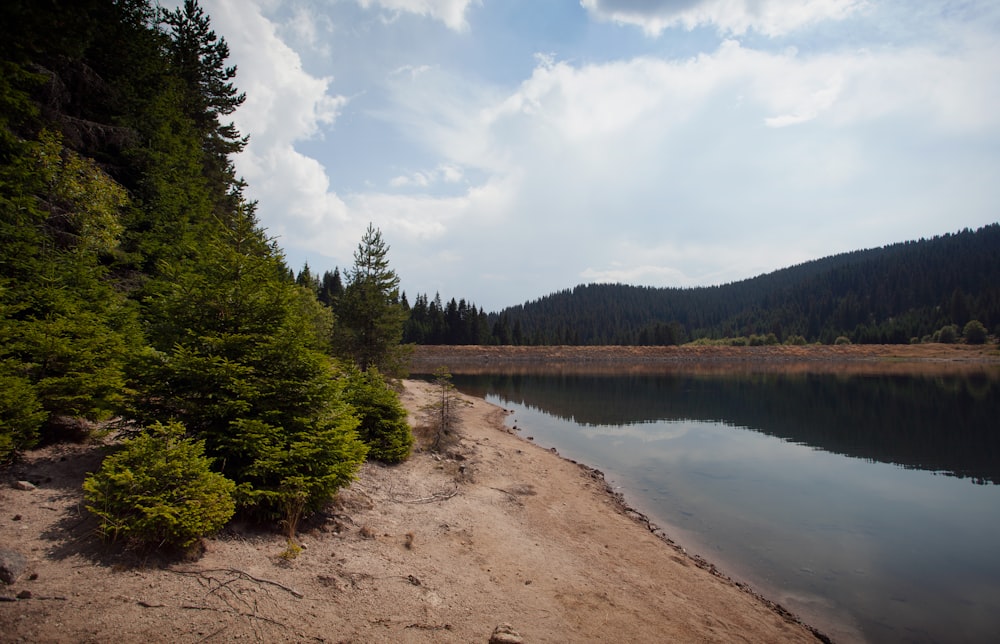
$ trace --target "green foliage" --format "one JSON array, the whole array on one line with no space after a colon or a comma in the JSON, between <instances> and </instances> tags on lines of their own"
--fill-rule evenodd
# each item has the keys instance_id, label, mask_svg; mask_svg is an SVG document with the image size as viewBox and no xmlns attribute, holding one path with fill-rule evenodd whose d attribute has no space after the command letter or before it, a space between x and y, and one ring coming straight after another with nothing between
<instances>
[{"instance_id":1,"label":"green foliage","mask_svg":"<svg viewBox=\"0 0 1000 644\"><path fill-rule=\"evenodd\" d=\"M428 296L417 294L412 307L402 297L402 304L408 315L404 325L403 341L407 343L459 345L500 344L512 344L514 333L504 317L499 319L491 327L489 318L485 312L463 299L456 301L453 297L447 304L443 304L439 295L429 301ZM654 329L650 329L649 333L655 333Z\"/></svg>"},{"instance_id":2,"label":"green foliage","mask_svg":"<svg viewBox=\"0 0 1000 644\"><path fill-rule=\"evenodd\" d=\"M18 375L16 365L11 361L0 362L0 464L9 461L19 452L34 446L38 438L38 431L47 416L36 397L34 388L28 379Z\"/></svg>"},{"instance_id":3,"label":"green foliage","mask_svg":"<svg viewBox=\"0 0 1000 644\"><path fill-rule=\"evenodd\" d=\"M987 339L987 331L985 326L978 320L970 320L965 326L962 334L968 344L984 344Z\"/></svg>"},{"instance_id":4,"label":"green foliage","mask_svg":"<svg viewBox=\"0 0 1000 644\"><path fill-rule=\"evenodd\" d=\"M70 247L83 252L107 253L113 250L123 229L119 216L128 202L126 191L91 160L86 159L62 146L62 138L48 131L42 131L37 143L30 148L34 169L43 187L37 196L41 206L48 214L46 225L52 234L53 240L58 246Z\"/></svg>"},{"instance_id":5,"label":"green foliage","mask_svg":"<svg viewBox=\"0 0 1000 644\"><path fill-rule=\"evenodd\" d=\"M786 345L799 346L803 346L807 344L806 340L803 336L799 335L790 335L785 342Z\"/></svg>"},{"instance_id":6,"label":"green foliage","mask_svg":"<svg viewBox=\"0 0 1000 644\"><path fill-rule=\"evenodd\" d=\"M848 345L853 344L849 337L843 336L838 336L833 343L836 345Z\"/></svg>"},{"instance_id":7,"label":"green foliage","mask_svg":"<svg viewBox=\"0 0 1000 644\"><path fill-rule=\"evenodd\" d=\"M204 456L204 443L184 438L184 428L178 422L165 425L158 424L149 428L148 432L126 441L121 450L105 459L100 469L86 478L83 485L88 510L100 519L100 529L104 538L111 541L126 539L130 545L145 548L166 546L187 547L202 537L218 531L232 516L235 510L234 483L223 476L210 470L210 459Z\"/></svg>"},{"instance_id":8,"label":"green foliage","mask_svg":"<svg viewBox=\"0 0 1000 644\"><path fill-rule=\"evenodd\" d=\"M405 341L426 344L478 344L671 345L703 337L715 339L775 335L781 339L796 334L811 342L833 343L838 336L848 337L855 343L908 343L912 337L922 337L947 324L963 325L970 319L979 319L988 330L1000 325L1000 224L994 223L978 229L827 257L743 281L717 286L693 288L659 288L613 284L586 284L567 289L487 315L460 301L457 309L420 295L415 298L406 327Z\"/></svg>"},{"instance_id":9,"label":"green foliage","mask_svg":"<svg viewBox=\"0 0 1000 644\"><path fill-rule=\"evenodd\" d=\"M397 392L389 387L377 369L373 367L366 372L355 369L349 370L345 380L344 396L346 400L354 409L360 420L358 431L360 439L369 446L368 458L388 463L400 463L409 456L413 443L413 436L407 420L407 413L400 402Z\"/></svg>"},{"instance_id":10,"label":"green foliage","mask_svg":"<svg viewBox=\"0 0 1000 644\"><path fill-rule=\"evenodd\" d=\"M206 241L202 257L166 272L148 309L154 330L154 348L134 363L134 397L130 415L144 422L162 418L178 418L220 460L222 472L238 483L237 499L249 512L270 519L284 519L317 509L350 480L365 458L366 448L354 432L358 422L343 399L332 360L319 350L331 323L330 312L307 300L305 291L287 280L279 257L269 253L264 238L251 219L242 216L216 239Z\"/></svg>"},{"instance_id":11,"label":"green foliage","mask_svg":"<svg viewBox=\"0 0 1000 644\"><path fill-rule=\"evenodd\" d=\"M953 344L958 340L959 334L957 325L945 325L933 334L931 341L944 344Z\"/></svg>"},{"instance_id":12,"label":"green foliage","mask_svg":"<svg viewBox=\"0 0 1000 644\"><path fill-rule=\"evenodd\" d=\"M140 341L134 308L108 281L104 259L115 247L122 228L118 216L127 203L124 190L94 163L63 147L61 138L44 130L37 141L24 141L12 163L0 169L0 262L5 270L0 278L0 359L31 385L34 400L39 401L48 418L70 416L101 420L113 415L121 399L124 358Z\"/></svg>"},{"instance_id":13,"label":"green foliage","mask_svg":"<svg viewBox=\"0 0 1000 644\"><path fill-rule=\"evenodd\" d=\"M774 333L769 333L765 335L752 334L748 339L749 346L771 346L779 344L779 340Z\"/></svg>"},{"instance_id":14,"label":"green foliage","mask_svg":"<svg viewBox=\"0 0 1000 644\"><path fill-rule=\"evenodd\" d=\"M284 520L293 534L299 516L323 503L358 470L367 450L354 431L358 421L342 398L336 366L330 357L333 314L317 302L313 278L308 288L294 286L278 249L257 226L255 204L246 200L229 157L247 144L233 125L222 120L242 103L225 40L217 36L197 1L187 0L177 9L163 9L147 0L48 4L17 2L0 6L0 108L0 387L0 455L31 446L38 431L64 415L99 420L118 413L147 427L176 419L205 449L217 468L238 482L238 498L248 511Z\"/></svg>"},{"instance_id":15,"label":"green foliage","mask_svg":"<svg viewBox=\"0 0 1000 644\"><path fill-rule=\"evenodd\" d=\"M355 262L343 295L339 298L335 312L340 323L335 334L334 342L338 355L349 358L363 370L374 367L391 376L400 375L406 363L400 344L406 313L399 302L398 277L388 264L387 256L389 248L378 231L370 224L354 255Z\"/></svg>"}]
</instances>

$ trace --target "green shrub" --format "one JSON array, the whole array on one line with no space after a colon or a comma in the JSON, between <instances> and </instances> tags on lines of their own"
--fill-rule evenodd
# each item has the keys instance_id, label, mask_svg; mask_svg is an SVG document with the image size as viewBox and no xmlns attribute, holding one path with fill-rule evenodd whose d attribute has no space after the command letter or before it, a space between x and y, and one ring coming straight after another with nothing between
<instances>
[{"instance_id":1,"label":"green shrub","mask_svg":"<svg viewBox=\"0 0 1000 644\"><path fill-rule=\"evenodd\" d=\"M361 440L369 446L368 458L388 463L399 463L409 456L414 440L407 418L407 413L400 402L397 393L389 387L377 369L373 367L366 372L355 369L349 373L344 391L345 400L353 407L360 420L360 424L357 430Z\"/></svg>"},{"instance_id":2,"label":"green shrub","mask_svg":"<svg viewBox=\"0 0 1000 644\"><path fill-rule=\"evenodd\" d=\"M952 344L956 342L958 338L958 329L957 325L946 325L936 332L934 334L933 338L935 342L947 344Z\"/></svg>"},{"instance_id":3,"label":"green shrub","mask_svg":"<svg viewBox=\"0 0 1000 644\"><path fill-rule=\"evenodd\" d=\"M12 369L6 369L4 365L0 365L0 464L9 461L20 451L33 447L37 441L39 428L47 416L36 397L34 389L28 380L15 374Z\"/></svg>"},{"instance_id":4,"label":"green shrub","mask_svg":"<svg viewBox=\"0 0 1000 644\"><path fill-rule=\"evenodd\" d=\"M302 288L288 282L279 257L256 251L250 240L235 247L221 240L206 243L196 264L175 267L162 278L159 296L150 299L152 349L137 355L131 367L132 388L136 393L124 415L144 425L166 417L181 421L191 436L205 441L206 453L217 460L219 471L237 484L236 500L241 512L262 520L281 520L291 532L298 519L328 503L338 488L348 484L363 463L367 449L356 434L357 418L342 396L337 364L321 350L333 321L331 312L306 300ZM258 231L247 221L235 222L234 239L257 240Z\"/></svg>"},{"instance_id":5,"label":"green shrub","mask_svg":"<svg viewBox=\"0 0 1000 644\"><path fill-rule=\"evenodd\" d=\"M970 320L965 326L963 332L963 336L968 344L985 344L987 337L987 331L984 325L979 320Z\"/></svg>"},{"instance_id":6,"label":"green shrub","mask_svg":"<svg viewBox=\"0 0 1000 644\"><path fill-rule=\"evenodd\" d=\"M843 336L838 336L835 340L834 345L851 345L852 343L849 337Z\"/></svg>"},{"instance_id":7,"label":"green shrub","mask_svg":"<svg viewBox=\"0 0 1000 644\"><path fill-rule=\"evenodd\" d=\"M125 538L130 545L141 548L169 546L183 548L223 527L235 512L234 483L220 474L210 471L210 459L204 456L204 443L184 438L184 427L177 422L166 425L157 424L149 428L148 432L126 441L121 450L105 459L100 469L86 478L83 485L88 510L99 518L101 535L110 542Z\"/></svg>"},{"instance_id":8,"label":"green shrub","mask_svg":"<svg viewBox=\"0 0 1000 644\"><path fill-rule=\"evenodd\" d=\"M786 345L799 346L803 346L807 344L806 340L803 336L799 335L790 335L785 342Z\"/></svg>"}]
</instances>

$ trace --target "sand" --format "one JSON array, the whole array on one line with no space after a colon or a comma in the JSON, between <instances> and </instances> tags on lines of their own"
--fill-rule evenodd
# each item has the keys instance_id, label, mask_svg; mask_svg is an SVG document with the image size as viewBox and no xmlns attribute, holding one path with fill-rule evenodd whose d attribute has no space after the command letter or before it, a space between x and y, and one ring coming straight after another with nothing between
<instances>
[{"instance_id":1,"label":"sand","mask_svg":"<svg viewBox=\"0 0 1000 644\"><path fill-rule=\"evenodd\" d=\"M464 397L460 432L444 455L419 450L402 466L365 465L356 481L328 509L301 527L302 552L293 558L282 557L287 545L283 535L236 524L204 542L203 553L186 561L145 558L102 544L94 534L94 522L82 507L81 480L101 462L100 445L62 445L34 451L21 463L0 472L0 548L14 548L28 557L28 568L17 582L0 588L0 641L49 642L488 642L498 626L509 625L506 642L815 642L820 636L782 609L714 571L714 567L670 543L609 490L602 475L518 437L504 425L505 411L478 399ZM415 423L433 395L432 384L405 380L402 398ZM36 482L36 490L14 489L16 479Z\"/></svg>"}]
</instances>

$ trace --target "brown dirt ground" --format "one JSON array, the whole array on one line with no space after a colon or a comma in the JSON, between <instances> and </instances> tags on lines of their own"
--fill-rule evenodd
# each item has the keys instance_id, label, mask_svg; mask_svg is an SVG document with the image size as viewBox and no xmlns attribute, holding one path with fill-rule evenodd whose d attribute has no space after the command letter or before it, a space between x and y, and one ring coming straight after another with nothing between
<instances>
[{"instance_id":1,"label":"brown dirt ground","mask_svg":"<svg viewBox=\"0 0 1000 644\"><path fill-rule=\"evenodd\" d=\"M602 475L519 438L504 427L505 411L477 399L468 399L459 436L443 457L421 450L399 467L365 464L357 481L299 531L304 550L294 559L283 559L284 537L237 524L205 542L203 554L189 560L146 558L102 544L94 534L94 523L82 506L81 483L85 473L98 467L103 453L99 445L61 445L33 451L19 464L0 472L0 547L17 548L30 560L25 576L0 591L0 642L217 642L243 640L269 642L487 642L497 625L508 622L526 642L811 642L818 636L785 611L715 572L713 566L673 545L609 491ZM431 399L431 385L406 380L402 400L413 415ZM15 479L39 484L32 492L12 488Z\"/></svg>"}]
</instances>

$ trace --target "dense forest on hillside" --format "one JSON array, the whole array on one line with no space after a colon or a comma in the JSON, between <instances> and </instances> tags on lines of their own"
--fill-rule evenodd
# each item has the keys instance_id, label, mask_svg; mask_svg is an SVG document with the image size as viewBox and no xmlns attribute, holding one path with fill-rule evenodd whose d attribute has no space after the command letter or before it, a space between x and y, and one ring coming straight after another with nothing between
<instances>
[{"instance_id":1,"label":"dense forest on hillside","mask_svg":"<svg viewBox=\"0 0 1000 644\"><path fill-rule=\"evenodd\" d=\"M838 338L856 343L902 343L959 338L968 322L977 321L996 334L1000 331L1000 223L981 228L828 257L746 280L720 286L691 288L659 288L613 284L584 284L488 315L464 300L443 305L439 296L429 302L426 296L419 296L412 305L404 339L419 344L645 345L674 345L702 339L756 342L835 342Z\"/></svg>"},{"instance_id":2,"label":"dense forest on hillside","mask_svg":"<svg viewBox=\"0 0 1000 644\"><path fill-rule=\"evenodd\" d=\"M412 440L402 407L383 375L399 367L403 312L382 234L370 226L340 287L336 311L319 300L319 288L309 279L296 281L281 252L260 225L231 159L249 140L226 118L243 102L225 40L212 30L210 18L195 0L168 10L148 0L9 0L0 4L0 464L40 442L78 438L99 424L133 438L85 486L92 510L101 515L106 536L180 545L221 525L236 508L250 517L282 521L292 533L296 519L320 505L351 478L366 456L394 462L407 456Z\"/></svg>"}]
</instances>

